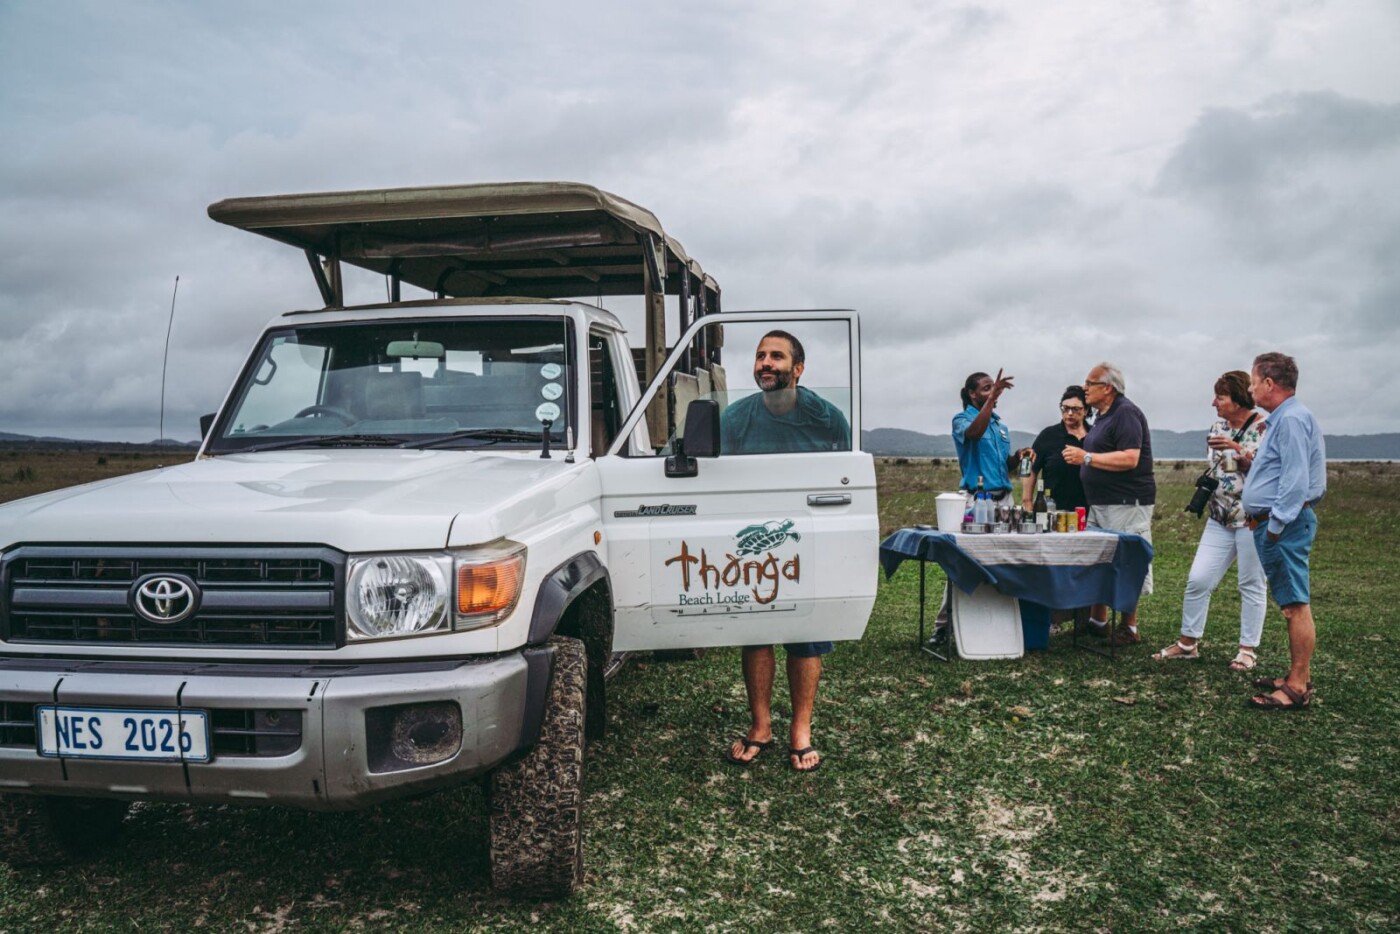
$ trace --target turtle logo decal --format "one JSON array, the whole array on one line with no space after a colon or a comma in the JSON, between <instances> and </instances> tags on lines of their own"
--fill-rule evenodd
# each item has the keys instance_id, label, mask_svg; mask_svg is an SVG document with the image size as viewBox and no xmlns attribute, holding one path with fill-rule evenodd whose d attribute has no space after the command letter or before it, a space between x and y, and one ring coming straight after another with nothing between
<instances>
[{"instance_id":1,"label":"turtle logo decal","mask_svg":"<svg viewBox=\"0 0 1400 934\"><path fill-rule=\"evenodd\" d=\"M800 542L801 535L792 529L795 523L790 518L781 522L773 521L749 526L736 533L738 556L755 555L783 544L790 538Z\"/></svg>"}]
</instances>

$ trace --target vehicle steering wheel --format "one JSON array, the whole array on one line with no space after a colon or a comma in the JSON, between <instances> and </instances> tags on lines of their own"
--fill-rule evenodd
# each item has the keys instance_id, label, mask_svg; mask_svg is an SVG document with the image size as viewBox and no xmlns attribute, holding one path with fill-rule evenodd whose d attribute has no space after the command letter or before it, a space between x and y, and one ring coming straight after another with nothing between
<instances>
[{"instance_id":1,"label":"vehicle steering wheel","mask_svg":"<svg viewBox=\"0 0 1400 934\"><path fill-rule=\"evenodd\" d=\"M314 416L329 416L339 419L347 426L355 423L360 420L352 413L338 407L317 404L308 406L295 413L294 418L300 418Z\"/></svg>"}]
</instances>

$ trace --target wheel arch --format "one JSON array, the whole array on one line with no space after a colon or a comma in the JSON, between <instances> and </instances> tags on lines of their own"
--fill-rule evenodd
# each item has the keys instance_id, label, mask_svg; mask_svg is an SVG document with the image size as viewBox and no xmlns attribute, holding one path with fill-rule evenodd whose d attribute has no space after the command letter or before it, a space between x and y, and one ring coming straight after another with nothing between
<instances>
[{"instance_id":1,"label":"wheel arch","mask_svg":"<svg viewBox=\"0 0 1400 934\"><path fill-rule=\"evenodd\" d=\"M577 638L583 643L587 660L587 680L586 711L587 735L590 740L602 737L606 729L606 699L605 674L612 651L614 619L610 578L607 570L595 552L582 552L562 563L548 574L542 582L535 603L529 635L529 644L536 647L555 635Z\"/></svg>"}]
</instances>

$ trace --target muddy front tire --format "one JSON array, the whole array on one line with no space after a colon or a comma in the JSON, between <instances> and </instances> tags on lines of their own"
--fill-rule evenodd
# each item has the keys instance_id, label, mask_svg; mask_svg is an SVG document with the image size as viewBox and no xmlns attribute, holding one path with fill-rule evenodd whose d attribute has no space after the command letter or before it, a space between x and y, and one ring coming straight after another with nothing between
<instances>
[{"instance_id":1,"label":"muddy front tire","mask_svg":"<svg viewBox=\"0 0 1400 934\"><path fill-rule=\"evenodd\" d=\"M13 865L55 865L89 856L115 837L130 807L129 802L113 799L13 794L2 794L0 798L0 859Z\"/></svg>"},{"instance_id":2,"label":"muddy front tire","mask_svg":"<svg viewBox=\"0 0 1400 934\"><path fill-rule=\"evenodd\" d=\"M496 891L516 897L545 899L567 897L582 880L582 826L587 678L587 662L584 647L578 639L557 636L549 641L554 650L552 675L539 742L525 757L496 771L491 778L489 823L491 884Z\"/></svg>"}]
</instances>

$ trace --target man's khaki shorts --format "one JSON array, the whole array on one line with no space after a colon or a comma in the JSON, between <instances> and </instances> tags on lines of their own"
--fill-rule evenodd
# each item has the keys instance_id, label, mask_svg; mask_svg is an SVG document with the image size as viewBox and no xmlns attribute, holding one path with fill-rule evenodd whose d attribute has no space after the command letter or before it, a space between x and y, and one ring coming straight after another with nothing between
<instances>
[{"instance_id":1,"label":"man's khaki shorts","mask_svg":"<svg viewBox=\"0 0 1400 934\"><path fill-rule=\"evenodd\" d=\"M1106 505L1089 507L1087 524L1091 527L1140 535L1150 543L1152 542L1152 532L1151 527L1154 505ZM1148 595L1153 592L1153 575L1150 563L1141 594Z\"/></svg>"}]
</instances>

